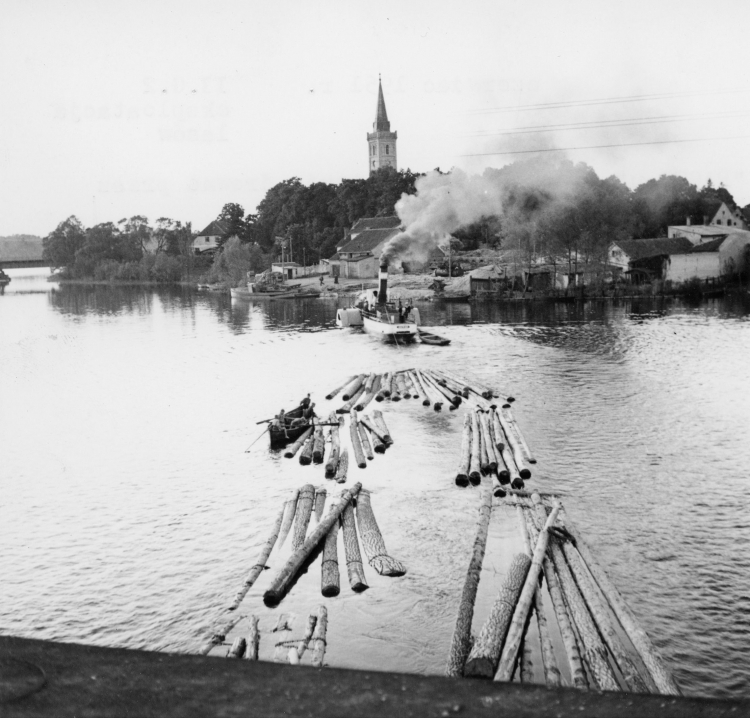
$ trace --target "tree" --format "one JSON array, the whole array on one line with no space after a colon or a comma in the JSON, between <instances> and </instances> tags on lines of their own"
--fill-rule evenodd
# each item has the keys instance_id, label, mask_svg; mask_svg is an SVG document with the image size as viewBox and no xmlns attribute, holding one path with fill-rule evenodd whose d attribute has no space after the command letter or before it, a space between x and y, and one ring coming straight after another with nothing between
<instances>
[{"instance_id":1,"label":"tree","mask_svg":"<svg viewBox=\"0 0 750 718\"><path fill-rule=\"evenodd\" d=\"M247 227L244 216L245 216L244 208L239 203L226 203L217 217L218 221L222 222L225 227L225 231L217 242L220 249L228 239L235 236L242 242L248 241L247 232Z\"/></svg>"},{"instance_id":2,"label":"tree","mask_svg":"<svg viewBox=\"0 0 750 718\"><path fill-rule=\"evenodd\" d=\"M145 216L137 215L127 219L121 219L118 223L118 228L123 238L130 242L135 246L139 246L142 254L149 251L153 230L148 224L148 220Z\"/></svg>"},{"instance_id":3,"label":"tree","mask_svg":"<svg viewBox=\"0 0 750 718\"><path fill-rule=\"evenodd\" d=\"M697 188L684 177L671 175L663 175L658 179L652 179L636 188L633 195L634 224L633 229L635 236L640 238L666 236L667 225L684 225L689 217L693 221L702 222L702 204Z\"/></svg>"},{"instance_id":4,"label":"tree","mask_svg":"<svg viewBox=\"0 0 750 718\"><path fill-rule=\"evenodd\" d=\"M74 263L76 252L83 247L86 237L86 232L78 217L71 216L58 225L56 229L43 239L43 257L54 267L69 267Z\"/></svg>"}]
</instances>

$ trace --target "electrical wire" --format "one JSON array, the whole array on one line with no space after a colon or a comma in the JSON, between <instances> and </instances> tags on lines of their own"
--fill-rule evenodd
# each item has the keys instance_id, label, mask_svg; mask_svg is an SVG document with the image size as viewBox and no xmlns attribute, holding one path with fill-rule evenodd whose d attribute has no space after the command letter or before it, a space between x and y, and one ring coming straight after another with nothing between
<instances>
[{"instance_id":1,"label":"electrical wire","mask_svg":"<svg viewBox=\"0 0 750 718\"><path fill-rule=\"evenodd\" d=\"M721 140L730 140L750 138L750 135L735 136L696 138L676 140L669 140L642 142L628 143L621 143L597 145L555 148L544 148L499 152L468 153L460 156L467 157L530 154L550 152L560 152L572 150L601 149L608 148L669 144L686 143Z\"/></svg>"}]
</instances>

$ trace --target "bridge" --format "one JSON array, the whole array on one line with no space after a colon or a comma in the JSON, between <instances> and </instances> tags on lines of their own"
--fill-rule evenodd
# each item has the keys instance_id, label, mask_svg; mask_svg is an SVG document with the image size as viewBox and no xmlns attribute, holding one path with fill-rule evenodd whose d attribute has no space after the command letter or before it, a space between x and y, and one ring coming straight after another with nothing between
<instances>
[{"instance_id":1,"label":"bridge","mask_svg":"<svg viewBox=\"0 0 750 718\"><path fill-rule=\"evenodd\" d=\"M0 269L9 269L43 267L50 266L50 261L43 259L43 247L41 239L26 237L9 237L0 239Z\"/></svg>"}]
</instances>

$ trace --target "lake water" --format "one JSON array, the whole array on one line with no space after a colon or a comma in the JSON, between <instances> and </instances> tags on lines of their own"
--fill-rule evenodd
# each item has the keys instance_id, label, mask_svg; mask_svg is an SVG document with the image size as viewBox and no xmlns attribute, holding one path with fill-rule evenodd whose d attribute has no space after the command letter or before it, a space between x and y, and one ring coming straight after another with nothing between
<instances>
[{"instance_id":1,"label":"lake water","mask_svg":"<svg viewBox=\"0 0 750 718\"><path fill-rule=\"evenodd\" d=\"M258 306L186 290L52 285L39 270L18 271L0 299L0 489L0 576L0 632L28 637L194 653L251 568L284 498L302 483L325 484L321 466L303 467L269 451L266 436L245 451L264 427L255 424L310 393L325 414L340 404L323 396L351 374L419 366L465 370L517 397L513 410L539 462L530 486L556 490L688 694L750 698L750 300L712 300L695 307L676 302L497 307L421 304L424 323L442 325L451 347L393 347L334 326L336 300L281 302ZM396 443L388 452L349 476L372 491L372 504L390 553L409 567L403 579L382 578L366 567L369 591L354 595L348 588L342 555L342 592L337 599L321 599L318 564L314 564L277 610L264 608L261 598L273 570L262 575L239 610L261 618L261 658L273 657L269 632L280 610L296 613L295 638L310 613L323 601L329 609L328 662L336 666L442 674L474 535L478 490L454 487L462 417L404 401L382 406ZM495 509L474 624L478 631L520 540L514 509Z\"/></svg>"}]
</instances>

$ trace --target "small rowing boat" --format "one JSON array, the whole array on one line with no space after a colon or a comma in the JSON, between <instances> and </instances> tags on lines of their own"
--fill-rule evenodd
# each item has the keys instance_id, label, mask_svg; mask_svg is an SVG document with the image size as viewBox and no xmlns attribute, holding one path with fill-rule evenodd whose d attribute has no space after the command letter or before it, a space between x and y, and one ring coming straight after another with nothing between
<instances>
[{"instance_id":1,"label":"small rowing boat","mask_svg":"<svg viewBox=\"0 0 750 718\"><path fill-rule=\"evenodd\" d=\"M297 439L311 426L315 417L314 408L307 396L299 406L288 412L283 411L270 422L269 431L271 448L280 448Z\"/></svg>"}]
</instances>

